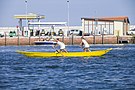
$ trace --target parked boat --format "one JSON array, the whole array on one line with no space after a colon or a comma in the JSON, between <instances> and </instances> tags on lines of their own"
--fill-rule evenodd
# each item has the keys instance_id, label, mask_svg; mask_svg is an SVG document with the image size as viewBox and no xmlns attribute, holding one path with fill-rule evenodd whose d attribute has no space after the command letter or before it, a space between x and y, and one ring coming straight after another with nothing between
<instances>
[{"instance_id":1,"label":"parked boat","mask_svg":"<svg viewBox=\"0 0 135 90\"><path fill-rule=\"evenodd\" d=\"M57 43L54 41L35 41L35 43L34 41L35 45L55 45Z\"/></svg>"},{"instance_id":2,"label":"parked boat","mask_svg":"<svg viewBox=\"0 0 135 90\"><path fill-rule=\"evenodd\" d=\"M17 51L17 53L19 53L29 57L44 57L42 58L51 57L96 57L101 56L105 54L111 50L113 49L111 48L104 50L100 50L88 52L67 52L69 53L63 52L57 52L59 51L53 52L33 52L21 51Z\"/></svg>"}]
</instances>

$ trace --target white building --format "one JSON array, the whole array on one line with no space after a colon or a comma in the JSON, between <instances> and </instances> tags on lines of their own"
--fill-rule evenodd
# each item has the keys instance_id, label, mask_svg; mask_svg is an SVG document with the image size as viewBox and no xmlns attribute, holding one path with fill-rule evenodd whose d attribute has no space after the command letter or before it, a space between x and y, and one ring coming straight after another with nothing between
<instances>
[{"instance_id":1,"label":"white building","mask_svg":"<svg viewBox=\"0 0 135 90\"><path fill-rule=\"evenodd\" d=\"M111 17L95 18L81 18L82 22L82 26L84 33L85 35L85 33L89 33L91 35L99 35L103 34L112 35L118 36L117 35L121 36L126 35L126 33L129 29L129 21L128 17L124 16L119 16L121 17Z\"/></svg>"}]
</instances>

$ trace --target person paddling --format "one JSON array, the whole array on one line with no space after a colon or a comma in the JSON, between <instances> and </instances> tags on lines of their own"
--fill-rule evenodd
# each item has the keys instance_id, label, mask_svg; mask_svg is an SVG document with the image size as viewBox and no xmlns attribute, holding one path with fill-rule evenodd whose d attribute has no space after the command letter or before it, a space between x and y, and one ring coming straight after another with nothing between
<instances>
[{"instance_id":1,"label":"person paddling","mask_svg":"<svg viewBox=\"0 0 135 90\"><path fill-rule=\"evenodd\" d=\"M90 52L89 45L87 41L86 42L85 38L81 37L81 41L80 46L83 47L84 45L83 51L85 52L89 51L87 52Z\"/></svg>"},{"instance_id":2,"label":"person paddling","mask_svg":"<svg viewBox=\"0 0 135 90\"><path fill-rule=\"evenodd\" d=\"M59 41L59 39L58 37L56 41L55 39L56 43L54 46L54 48L58 46L59 44L60 48L58 51L59 52L67 52L67 50L65 48L65 44L64 43Z\"/></svg>"}]
</instances>

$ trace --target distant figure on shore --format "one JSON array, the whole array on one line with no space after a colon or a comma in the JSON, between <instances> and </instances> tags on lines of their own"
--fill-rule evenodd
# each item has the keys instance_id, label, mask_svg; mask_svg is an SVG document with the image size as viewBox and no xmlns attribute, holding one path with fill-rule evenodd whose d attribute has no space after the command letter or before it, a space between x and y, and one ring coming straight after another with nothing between
<instances>
[{"instance_id":1,"label":"distant figure on shore","mask_svg":"<svg viewBox=\"0 0 135 90\"><path fill-rule=\"evenodd\" d=\"M81 37L81 41L80 46L83 47L83 51L85 52L89 51L87 52L90 52L89 45L87 41L86 41L84 37Z\"/></svg>"},{"instance_id":2,"label":"distant figure on shore","mask_svg":"<svg viewBox=\"0 0 135 90\"><path fill-rule=\"evenodd\" d=\"M59 44L60 48L58 51L59 52L67 52L67 50L65 48L65 44L64 43L59 41L59 38L56 39L58 40L55 40L57 44L53 46L55 47L54 48L58 46Z\"/></svg>"}]
</instances>

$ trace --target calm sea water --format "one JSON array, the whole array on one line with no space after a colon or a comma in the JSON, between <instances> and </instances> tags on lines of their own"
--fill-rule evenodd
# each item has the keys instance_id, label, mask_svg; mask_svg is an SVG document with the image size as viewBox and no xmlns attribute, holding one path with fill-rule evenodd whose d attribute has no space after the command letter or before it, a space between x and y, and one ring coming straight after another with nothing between
<instances>
[{"instance_id":1,"label":"calm sea water","mask_svg":"<svg viewBox=\"0 0 135 90\"><path fill-rule=\"evenodd\" d=\"M113 50L101 57L90 57L92 58L84 57L78 57L70 58L64 57L54 58L29 58L19 54L15 52L16 50L37 51L54 51L51 46L0 46L0 90L51 90L59 90L63 89L72 90L121 90L135 90L135 45L93 45L92 47L91 45L91 50L98 50L102 49L113 48ZM78 46L67 46L68 51L81 51L82 49Z\"/></svg>"}]
</instances>

